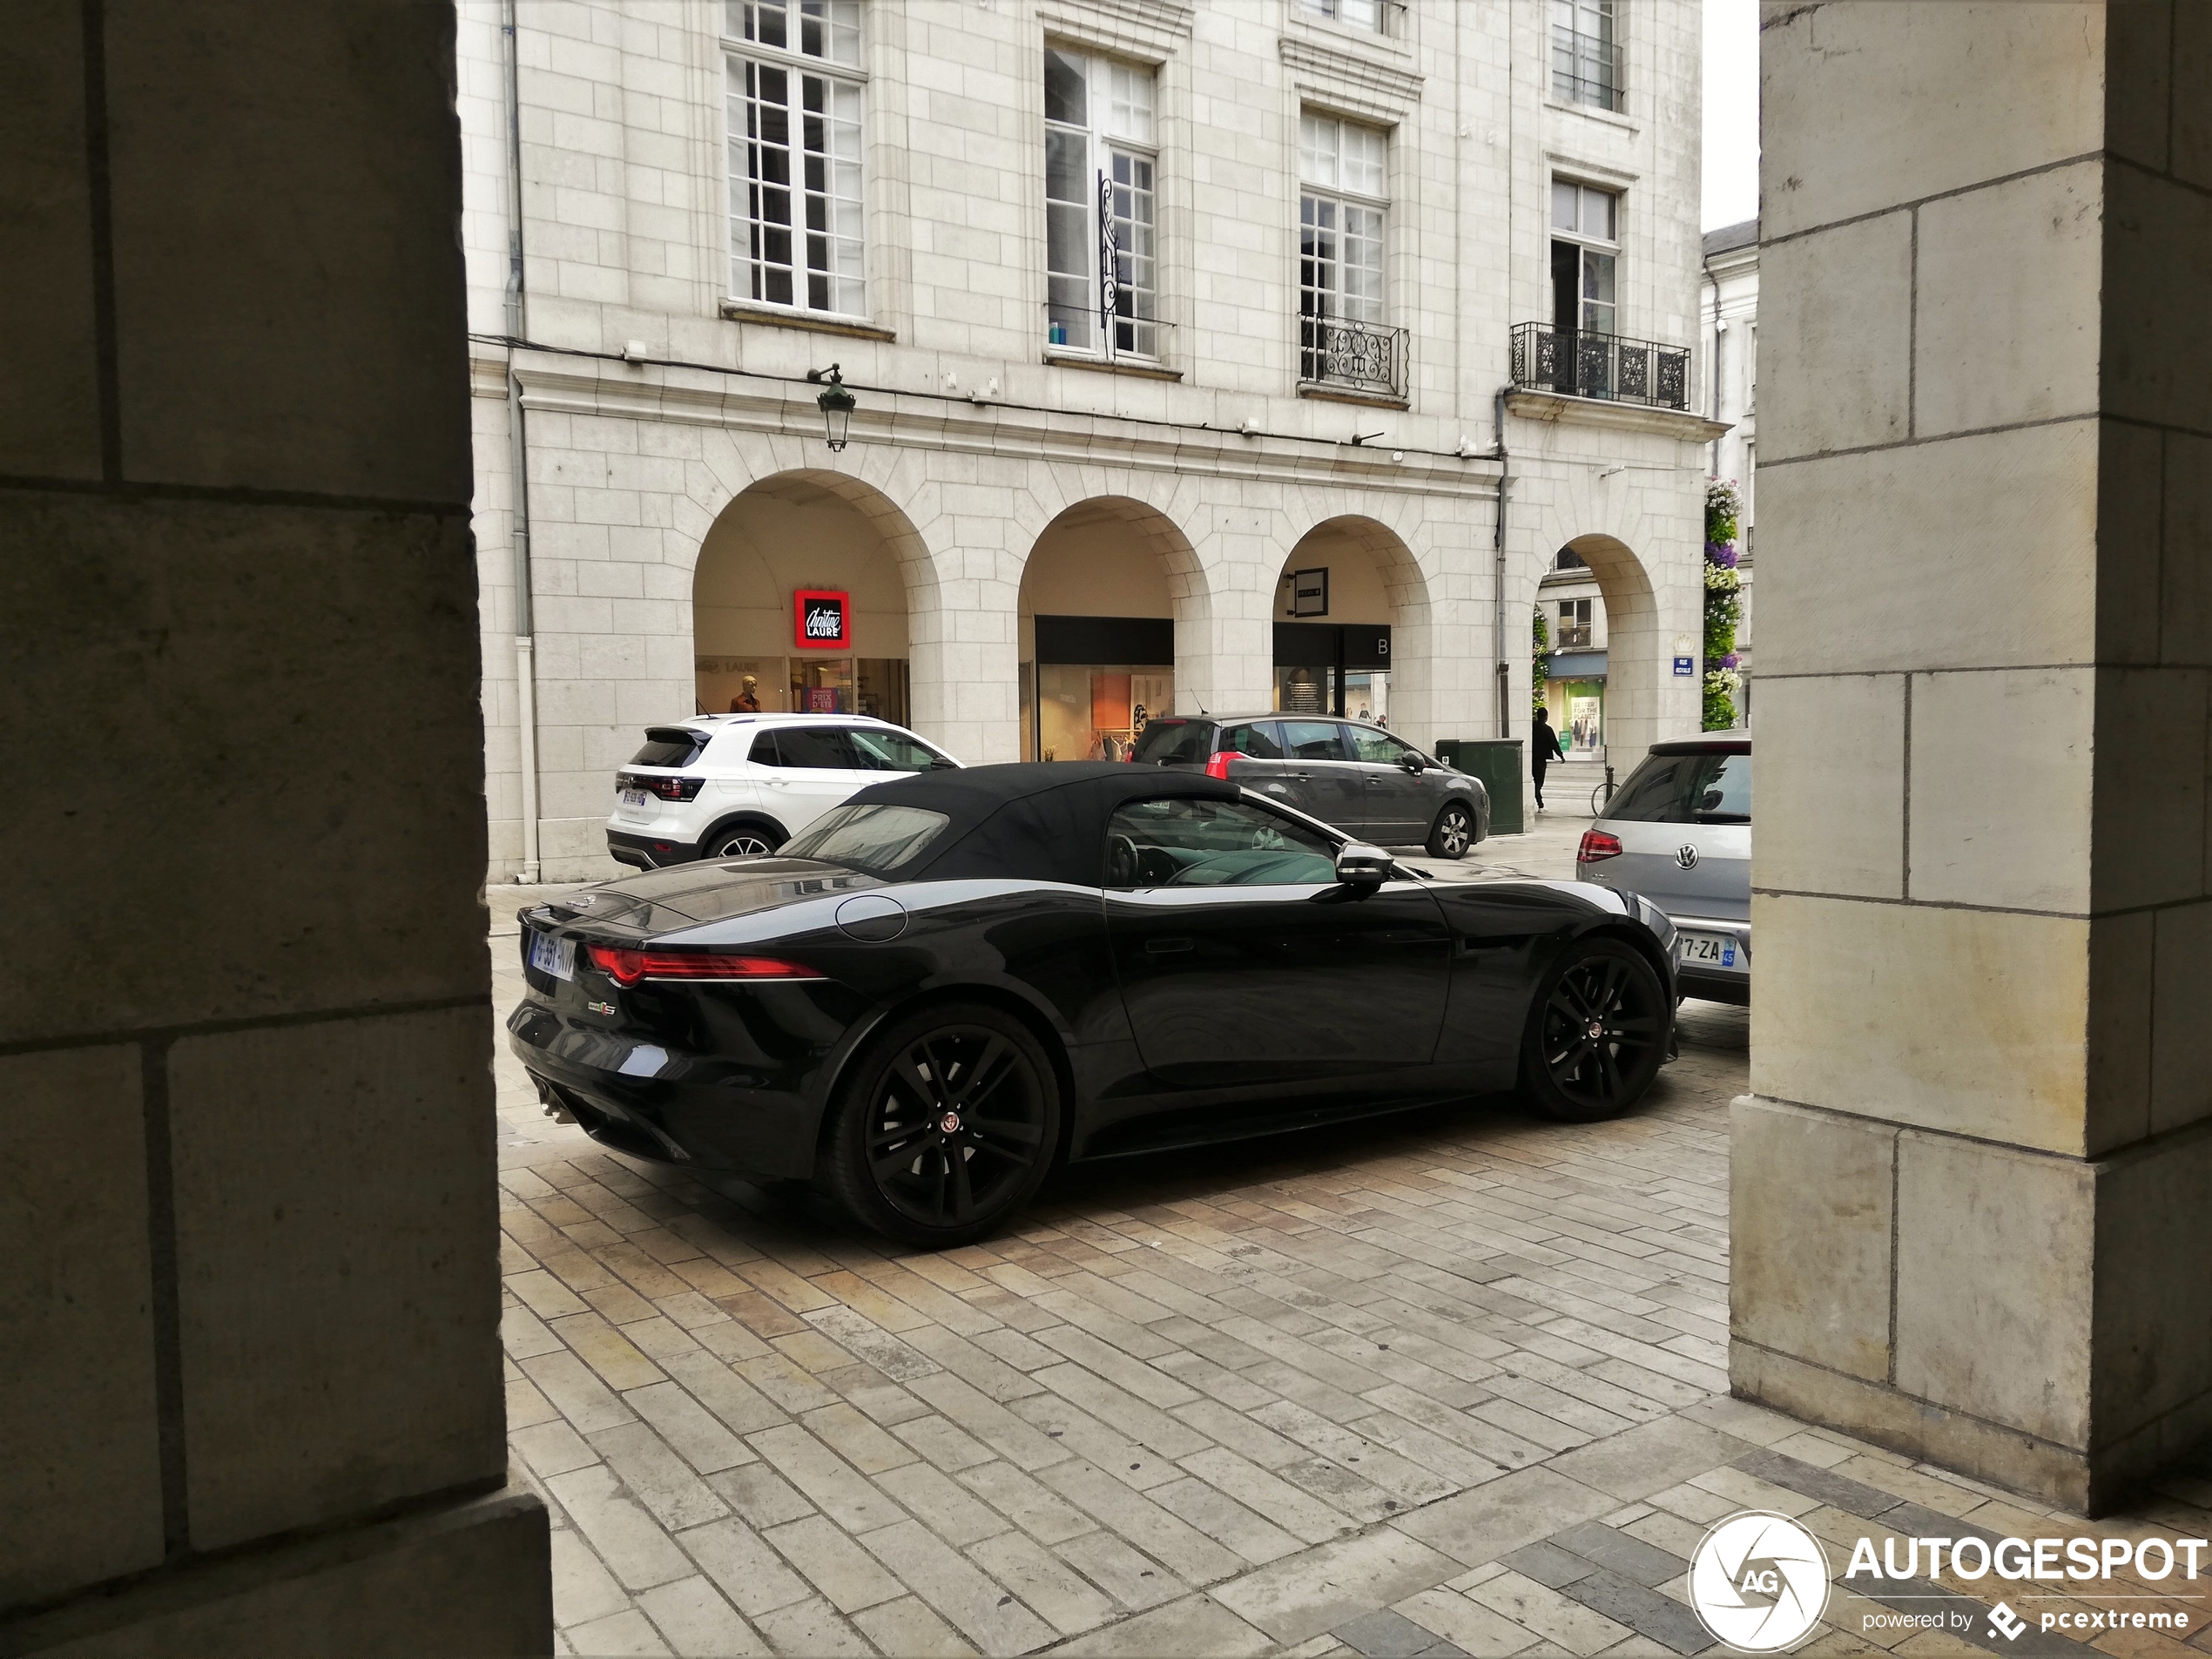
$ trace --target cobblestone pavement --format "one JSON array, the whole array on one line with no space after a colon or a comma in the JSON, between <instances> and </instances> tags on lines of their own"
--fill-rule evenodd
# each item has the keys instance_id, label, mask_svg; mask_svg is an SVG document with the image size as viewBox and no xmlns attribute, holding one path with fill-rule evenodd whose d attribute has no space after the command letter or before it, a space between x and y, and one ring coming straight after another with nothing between
<instances>
[{"instance_id":1,"label":"cobblestone pavement","mask_svg":"<svg viewBox=\"0 0 2212 1659\"><path fill-rule=\"evenodd\" d=\"M1682 1057L1629 1119L1584 1128L1554 1125L1498 1101L1060 1177L1016 1231L982 1246L911 1255L792 1201L617 1157L543 1116L502 1042L500 1069L509 1426L516 1474L550 1505L562 1651L581 1654L1129 1654L1136 1655L1693 1654L1711 1645L1683 1601L1685 1558L1714 1519L1750 1506L1797 1515L1829 1542L1839 1574L1856 1537L1979 1530L2034 1536L2041 1512L2013 1497L1727 1398L1726 1101L1744 1088L1748 1020L1742 1010L1688 1004ZM2058 1636L1865 1630L1871 1603L1839 1588L1808 1652L2058 1652ZM1562 816L1451 873L1560 874L1581 825ZM2181 1477L2104 1531L2207 1534L2212 1482ZM2135 1630L2096 1641L2111 1656L2212 1653L2195 1601L2193 1645ZM1996 1599L1987 1581L1885 1586L1892 1608L1925 1609L1912 1595ZM492 940L502 1012L520 995L511 920Z\"/></svg>"}]
</instances>

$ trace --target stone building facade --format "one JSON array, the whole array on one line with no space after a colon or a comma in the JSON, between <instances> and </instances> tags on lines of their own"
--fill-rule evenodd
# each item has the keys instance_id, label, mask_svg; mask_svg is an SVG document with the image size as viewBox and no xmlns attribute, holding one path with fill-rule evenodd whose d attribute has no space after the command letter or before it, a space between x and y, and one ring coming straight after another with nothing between
<instances>
[{"instance_id":1,"label":"stone building facade","mask_svg":"<svg viewBox=\"0 0 2212 1659\"><path fill-rule=\"evenodd\" d=\"M1700 359L1704 369L1707 415L1728 427L1710 445L1712 476L1736 483L1741 501L1738 538L1741 617L1737 634L1737 652L1745 683L1737 700L1740 718L1748 725L1751 698L1753 617L1756 569L1757 458L1756 382L1757 355L1759 220L1754 219L1706 233L1700 286Z\"/></svg>"},{"instance_id":2,"label":"stone building facade","mask_svg":"<svg viewBox=\"0 0 2212 1659\"><path fill-rule=\"evenodd\" d=\"M1433 0L543 0L506 37L500 0L462 0L459 69L467 178L491 860L494 879L599 875L612 776L650 723L747 704L885 712L974 762L1114 751L1149 711L1265 708L1305 697L1367 707L1413 739L1527 733L1529 608L1559 547L1582 549L1611 610L1610 738L1633 748L1697 726L1697 678L1671 671L1698 635L1700 510L1710 423L1696 411L1698 11L1692 3L1448 6ZM794 629L802 592L841 594L850 637L826 653ZM832 450L810 374L835 364L856 402L846 447ZM516 534L515 456L523 456L526 556Z\"/></svg>"}]
</instances>

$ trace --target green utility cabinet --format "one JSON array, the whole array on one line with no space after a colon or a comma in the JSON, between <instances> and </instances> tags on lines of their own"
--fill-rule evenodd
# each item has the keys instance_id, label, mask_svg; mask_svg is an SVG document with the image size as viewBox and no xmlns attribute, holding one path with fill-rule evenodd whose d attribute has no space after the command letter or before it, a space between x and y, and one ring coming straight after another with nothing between
<instances>
[{"instance_id":1,"label":"green utility cabinet","mask_svg":"<svg viewBox=\"0 0 2212 1659\"><path fill-rule=\"evenodd\" d=\"M1520 739L1484 739L1444 738L1436 742L1436 759L1481 781L1487 789L1491 807L1490 829L1491 834L1516 834L1523 832L1526 780L1523 744Z\"/></svg>"}]
</instances>

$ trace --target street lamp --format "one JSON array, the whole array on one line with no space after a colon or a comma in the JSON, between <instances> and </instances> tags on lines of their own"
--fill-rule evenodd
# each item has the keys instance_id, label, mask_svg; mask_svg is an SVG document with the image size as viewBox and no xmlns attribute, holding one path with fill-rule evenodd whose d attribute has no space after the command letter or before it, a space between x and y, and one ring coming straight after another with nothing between
<instances>
[{"instance_id":1,"label":"street lamp","mask_svg":"<svg viewBox=\"0 0 2212 1659\"><path fill-rule=\"evenodd\" d=\"M817 401L824 417L827 446L833 452L840 452L847 445L850 418L858 402L841 381L840 365L833 364L826 370L809 371L806 379L812 383L826 383Z\"/></svg>"}]
</instances>

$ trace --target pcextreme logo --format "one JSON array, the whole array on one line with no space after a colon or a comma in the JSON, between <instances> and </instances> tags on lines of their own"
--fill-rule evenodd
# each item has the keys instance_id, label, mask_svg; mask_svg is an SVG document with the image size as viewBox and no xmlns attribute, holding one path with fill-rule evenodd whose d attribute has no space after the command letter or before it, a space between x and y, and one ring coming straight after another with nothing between
<instances>
[{"instance_id":1,"label":"pcextreme logo","mask_svg":"<svg viewBox=\"0 0 2212 1659\"><path fill-rule=\"evenodd\" d=\"M1826 1605L1831 1572L1819 1540L1798 1523L1777 1513L1748 1511L1727 1518L1705 1534L1692 1559L1688 1588L1694 1610L1710 1635L1727 1646L1754 1653L1777 1652L1794 1645L1813 1629Z\"/></svg>"}]
</instances>

